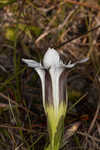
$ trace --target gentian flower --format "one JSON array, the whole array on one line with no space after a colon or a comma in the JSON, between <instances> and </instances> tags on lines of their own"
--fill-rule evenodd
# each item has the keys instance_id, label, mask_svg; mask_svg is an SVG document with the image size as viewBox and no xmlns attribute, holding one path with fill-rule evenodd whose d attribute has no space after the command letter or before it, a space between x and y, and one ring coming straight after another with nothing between
<instances>
[{"instance_id":1,"label":"gentian flower","mask_svg":"<svg viewBox=\"0 0 100 150\"><path fill-rule=\"evenodd\" d=\"M61 142L61 140L63 132L64 119L66 114L67 108L68 99L67 92L67 86L66 88L67 82L66 84L67 77L67 73L66 68L71 68L75 66L76 64L85 62L88 60L87 58L80 61L78 61L72 64L70 61L67 65L63 63L63 62L60 58L60 56L58 52L54 49L53 48L49 48L45 54L43 60L43 64L41 63L39 63L33 60L26 59L22 59L22 61L28 65L29 67L34 68L40 77L42 86L42 90L43 104L45 112L47 116L48 129L49 133L50 143L46 150L59 150Z\"/></svg>"}]
</instances>

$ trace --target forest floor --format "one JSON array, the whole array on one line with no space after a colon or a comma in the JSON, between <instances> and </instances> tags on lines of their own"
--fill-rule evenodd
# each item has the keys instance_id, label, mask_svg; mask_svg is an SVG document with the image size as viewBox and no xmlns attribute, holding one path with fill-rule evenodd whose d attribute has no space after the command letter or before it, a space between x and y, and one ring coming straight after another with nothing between
<instances>
[{"instance_id":1,"label":"forest floor","mask_svg":"<svg viewBox=\"0 0 100 150\"><path fill-rule=\"evenodd\" d=\"M40 80L37 74L33 69L29 68L22 62L21 58L33 59L38 61L42 60L44 54L48 48L55 48L59 53L61 57L66 65L70 60L73 63L87 57L90 59L86 62L78 65L72 69L68 70L69 74L67 80L68 102L68 109L65 120L65 125L63 139L63 143L60 150L100 150L100 1L96 0L61 0L63 1L57 0L19 0L0 0L0 150L43 150L45 144L46 144L48 135L47 131L46 118L42 103L41 85Z\"/></svg>"}]
</instances>

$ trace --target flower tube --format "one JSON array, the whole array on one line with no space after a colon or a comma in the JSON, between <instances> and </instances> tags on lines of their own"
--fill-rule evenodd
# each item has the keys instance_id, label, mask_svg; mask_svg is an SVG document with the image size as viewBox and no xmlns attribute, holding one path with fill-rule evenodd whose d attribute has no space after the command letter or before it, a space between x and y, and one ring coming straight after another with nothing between
<instances>
[{"instance_id":1,"label":"flower tube","mask_svg":"<svg viewBox=\"0 0 100 150\"><path fill-rule=\"evenodd\" d=\"M42 86L42 90L43 104L45 112L47 116L47 120L48 126L49 136L50 142L49 146L44 149L49 150L59 150L61 142L61 140L63 132L64 119L66 114L67 108L68 99L67 92L66 82L67 76L66 68L71 68L75 66L76 64L85 62L87 59L82 60L77 62L73 64L69 63L67 65L63 63L58 52L54 49L49 48L45 54L43 60L43 65L33 60L23 59L21 60L25 63L30 67L34 68L40 77Z\"/></svg>"}]
</instances>

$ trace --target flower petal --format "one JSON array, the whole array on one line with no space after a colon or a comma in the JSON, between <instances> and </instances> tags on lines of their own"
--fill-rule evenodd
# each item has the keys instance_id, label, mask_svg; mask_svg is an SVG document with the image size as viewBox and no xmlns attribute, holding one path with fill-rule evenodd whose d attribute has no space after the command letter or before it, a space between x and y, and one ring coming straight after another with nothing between
<instances>
[{"instance_id":1,"label":"flower petal","mask_svg":"<svg viewBox=\"0 0 100 150\"><path fill-rule=\"evenodd\" d=\"M28 65L30 67L35 68L39 68L37 67L41 68L42 67L41 64L33 60L29 59L24 59L23 57L22 61Z\"/></svg>"},{"instance_id":2,"label":"flower petal","mask_svg":"<svg viewBox=\"0 0 100 150\"><path fill-rule=\"evenodd\" d=\"M90 59L87 57L79 61L76 62L78 63L83 63L88 61Z\"/></svg>"},{"instance_id":3,"label":"flower petal","mask_svg":"<svg viewBox=\"0 0 100 150\"><path fill-rule=\"evenodd\" d=\"M43 103L44 109L45 107L45 69L44 71L45 68L40 64L42 63L39 63L33 60L27 59L22 59L22 61L28 65L30 67L34 68L38 74L41 80L42 87L42 91Z\"/></svg>"},{"instance_id":4,"label":"flower petal","mask_svg":"<svg viewBox=\"0 0 100 150\"><path fill-rule=\"evenodd\" d=\"M43 104L45 110L45 70L40 68L35 68L35 69L39 76L41 80L42 90Z\"/></svg>"},{"instance_id":5,"label":"flower petal","mask_svg":"<svg viewBox=\"0 0 100 150\"><path fill-rule=\"evenodd\" d=\"M49 48L45 54L43 60L43 64L45 68L48 68L53 66L57 67L58 66L62 63L60 59L59 53L54 49L53 48Z\"/></svg>"},{"instance_id":6,"label":"flower petal","mask_svg":"<svg viewBox=\"0 0 100 150\"><path fill-rule=\"evenodd\" d=\"M60 67L51 67L50 70L49 70L52 82L52 88L53 96L53 100L54 108L56 112L56 114L58 114L59 104L59 100L60 102L59 97L59 91L60 93L59 88L59 82L60 76L64 70L64 68Z\"/></svg>"},{"instance_id":7,"label":"flower petal","mask_svg":"<svg viewBox=\"0 0 100 150\"><path fill-rule=\"evenodd\" d=\"M83 59L72 64L69 62L67 65L63 64L63 66L67 68L71 68L78 64L84 63L88 61L89 59L90 58L87 58Z\"/></svg>"}]
</instances>

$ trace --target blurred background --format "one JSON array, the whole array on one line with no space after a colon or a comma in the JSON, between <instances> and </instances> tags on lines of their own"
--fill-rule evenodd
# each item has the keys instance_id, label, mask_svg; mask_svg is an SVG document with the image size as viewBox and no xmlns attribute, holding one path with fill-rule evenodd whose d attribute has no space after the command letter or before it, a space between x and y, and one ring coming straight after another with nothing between
<instances>
[{"instance_id":1,"label":"blurred background","mask_svg":"<svg viewBox=\"0 0 100 150\"><path fill-rule=\"evenodd\" d=\"M49 47L57 50L66 65L71 60L72 63L88 57L89 59L86 63L80 64L73 69L68 70L67 87L69 102L68 110L65 121L65 129L61 149L64 150L70 149L71 150L100 150L100 112L99 114L100 106L100 27L100 0L44 0L0 0L0 150L42 150L47 142L48 135L46 126L46 119L42 103L41 88L40 80L37 74L34 70L27 67L21 60L22 58L33 59L38 61L42 61L43 55Z\"/></svg>"}]
</instances>

